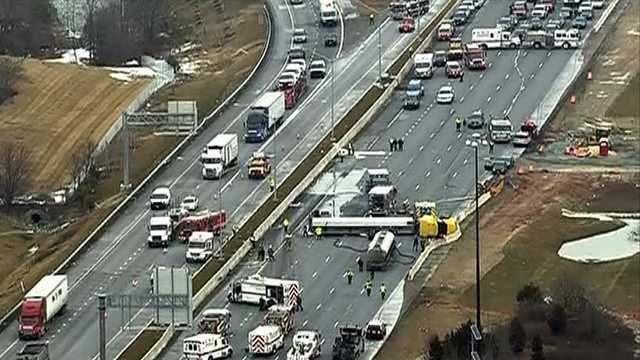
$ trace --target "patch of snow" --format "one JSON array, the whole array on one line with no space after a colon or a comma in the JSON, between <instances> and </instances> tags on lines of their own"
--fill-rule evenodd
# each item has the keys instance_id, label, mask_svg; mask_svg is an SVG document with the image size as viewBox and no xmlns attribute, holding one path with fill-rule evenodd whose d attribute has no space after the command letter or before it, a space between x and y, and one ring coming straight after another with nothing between
<instances>
[{"instance_id":1,"label":"patch of snow","mask_svg":"<svg viewBox=\"0 0 640 360\"><path fill-rule=\"evenodd\" d=\"M173 50L172 53L177 54L181 54L195 49L201 46L200 45L191 42L187 42L180 47L176 49Z\"/></svg>"},{"instance_id":2,"label":"patch of snow","mask_svg":"<svg viewBox=\"0 0 640 360\"><path fill-rule=\"evenodd\" d=\"M194 74L199 72L199 70L202 66L202 64L208 63L204 60L198 60L190 61L186 58L184 61L180 63L180 73L185 74Z\"/></svg>"},{"instance_id":3,"label":"patch of snow","mask_svg":"<svg viewBox=\"0 0 640 360\"><path fill-rule=\"evenodd\" d=\"M87 60L90 58L90 54L88 50L80 48L75 50L71 49L65 50L60 58L47 60L48 62L57 63L74 64L72 63L82 64L82 60Z\"/></svg>"},{"instance_id":4,"label":"patch of snow","mask_svg":"<svg viewBox=\"0 0 640 360\"><path fill-rule=\"evenodd\" d=\"M125 63L125 65L130 66L138 66L140 65L138 61L136 60L130 60Z\"/></svg>"},{"instance_id":5,"label":"patch of snow","mask_svg":"<svg viewBox=\"0 0 640 360\"><path fill-rule=\"evenodd\" d=\"M114 79L126 82L132 81L131 77L127 74L121 73L111 73L109 76Z\"/></svg>"},{"instance_id":6,"label":"patch of snow","mask_svg":"<svg viewBox=\"0 0 640 360\"><path fill-rule=\"evenodd\" d=\"M155 77L156 73L152 69L145 67L108 67L104 68L113 72L109 76L115 79L127 82L131 81L135 78L146 77Z\"/></svg>"},{"instance_id":7,"label":"patch of snow","mask_svg":"<svg viewBox=\"0 0 640 360\"><path fill-rule=\"evenodd\" d=\"M566 243L562 245L558 252L559 257L577 262L590 263L597 263L624 259L632 256L640 252L640 243L638 239L634 239L634 232L640 231L640 220L632 219L623 220L627 225L613 231Z\"/></svg>"},{"instance_id":8,"label":"patch of snow","mask_svg":"<svg viewBox=\"0 0 640 360\"><path fill-rule=\"evenodd\" d=\"M39 247L36 245L32 246L32 247L28 249L29 254L32 255L36 253L38 251Z\"/></svg>"},{"instance_id":9,"label":"patch of snow","mask_svg":"<svg viewBox=\"0 0 640 360\"><path fill-rule=\"evenodd\" d=\"M626 32L628 33L626 34L636 36L640 36L640 32L639 32L635 30L630 30Z\"/></svg>"}]
</instances>

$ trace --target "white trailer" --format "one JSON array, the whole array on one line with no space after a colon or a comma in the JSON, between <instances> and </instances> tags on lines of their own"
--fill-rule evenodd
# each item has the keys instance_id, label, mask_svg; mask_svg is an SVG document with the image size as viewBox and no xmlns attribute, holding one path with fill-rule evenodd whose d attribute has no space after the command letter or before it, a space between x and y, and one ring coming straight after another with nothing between
<instances>
[{"instance_id":1,"label":"white trailer","mask_svg":"<svg viewBox=\"0 0 640 360\"><path fill-rule=\"evenodd\" d=\"M295 280L289 280L263 277L259 275L254 275L233 283L231 291L228 295L229 302L244 303L258 305L263 310L274 304L284 304L294 306L297 304L298 297L301 291L300 283Z\"/></svg>"},{"instance_id":2,"label":"white trailer","mask_svg":"<svg viewBox=\"0 0 640 360\"><path fill-rule=\"evenodd\" d=\"M202 176L204 179L215 178L219 179L231 168L237 164L239 150L237 134L233 133L234 134L217 134L206 146L201 157L202 165Z\"/></svg>"},{"instance_id":3,"label":"white trailer","mask_svg":"<svg viewBox=\"0 0 640 360\"><path fill-rule=\"evenodd\" d=\"M229 357L233 354L233 349L224 336L217 334L210 334L199 334L194 336L188 337L183 340L183 351L184 359L189 360L200 360L204 359L211 360Z\"/></svg>"},{"instance_id":4,"label":"white trailer","mask_svg":"<svg viewBox=\"0 0 640 360\"><path fill-rule=\"evenodd\" d=\"M43 336L46 331L46 323L63 309L67 305L68 291L68 280L66 275L46 275L26 294L21 305L18 321L19 325L18 330L20 338L38 338Z\"/></svg>"},{"instance_id":5,"label":"white trailer","mask_svg":"<svg viewBox=\"0 0 640 360\"><path fill-rule=\"evenodd\" d=\"M413 217L314 217L311 221L311 225L313 230L319 227L322 235L332 235L355 234L367 233L372 235L380 229L387 229L397 234L415 234L416 230L416 223Z\"/></svg>"},{"instance_id":6,"label":"white trailer","mask_svg":"<svg viewBox=\"0 0 640 360\"><path fill-rule=\"evenodd\" d=\"M248 335L249 349L249 353L257 355L264 355L273 354L278 350L284 346L284 335L281 328L275 325L261 325L252 330Z\"/></svg>"},{"instance_id":7,"label":"white trailer","mask_svg":"<svg viewBox=\"0 0 640 360\"><path fill-rule=\"evenodd\" d=\"M213 254L213 243L214 237L213 233L209 232L200 231L196 231L191 234L189 238L187 247L186 252L186 262L203 262L209 259Z\"/></svg>"},{"instance_id":8,"label":"white trailer","mask_svg":"<svg viewBox=\"0 0 640 360\"><path fill-rule=\"evenodd\" d=\"M285 113L285 100L284 93L279 91L265 92L251 107L249 110L245 124L246 131L244 136L246 142L261 142L267 139L274 131L277 125L281 123Z\"/></svg>"},{"instance_id":9,"label":"white trailer","mask_svg":"<svg viewBox=\"0 0 640 360\"><path fill-rule=\"evenodd\" d=\"M367 271L378 270L382 270L386 268L391 258L395 245L395 235L390 231L384 230L376 233L368 246L366 267Z\"/></svg>"},{"instance_id":10,"label":"white trailer","mask_svg":"<svg viewBox=\"0 0 640 360\"><path fill-rule=\"evenodd\" d=\"M338 12L333 0L320 0L320 19L321 25L326 26L336 26L338 22Z\"/></svg>"},{"instance_id":11,"label":"white trailer","mask_svg":"<svg viewBox=\"0 0 640 360\"><path fill-rule=\"evenodd\" d=\"M516 48L521 45L521 41L519 37L508 31L498 28L477 28L472 30L471 44L475 44L485 49L493 49Z\"/></svg>"}]
</instances>

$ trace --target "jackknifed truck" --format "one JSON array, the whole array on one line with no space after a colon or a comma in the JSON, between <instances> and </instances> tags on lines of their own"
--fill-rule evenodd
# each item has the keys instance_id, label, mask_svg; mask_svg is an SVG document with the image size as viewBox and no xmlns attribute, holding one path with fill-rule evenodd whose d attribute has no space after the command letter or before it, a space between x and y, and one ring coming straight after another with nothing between
<instances>
[{"instance_id":1,"label":"jackknifed truck","mask_svg":"<svg viewBox=\"0 0 640 360\"><path fill-rule=\"evenodd\" d=\"M45 335L47 323L64 308L67 302L68 292L68 281L66 275L46 275L28 292L22 301L19 313L18 322L18 334L21 339L40 338Z\"/></svg>"},{"instance_id":2,"label":"jackknifed truck","mask_svg":"<svg viewBox=\"0 0 640 360\"><path fill-rule=\"evenodd\" d=\"M250 108L245 123L245 133L244 138L246 143L255 143L264 141L274 132L276 128L283 121L285 110L285 101L284 94L278 90L264 93Z\"/></svg>"}]
</instances>

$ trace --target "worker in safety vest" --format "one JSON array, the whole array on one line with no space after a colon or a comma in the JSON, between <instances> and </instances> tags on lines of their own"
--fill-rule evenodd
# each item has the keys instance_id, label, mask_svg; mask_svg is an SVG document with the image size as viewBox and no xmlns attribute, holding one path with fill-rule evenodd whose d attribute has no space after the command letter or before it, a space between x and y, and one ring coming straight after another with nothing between
<instances>
[{"instance_id":1,"label":"worker in safety vest","mask_svg":"<svg viewBox=\"0 0 640 360\"><path fill-rule=\"evenodd\" d=\"M381 297L384 302L386 295L386 288L384 284L385 283L381 283L380 290Z\"/></svg>"},{"instance_id":2,"label":"worker in safety vest","mask_svg":"<svg viewBox=\"0 0 640 360\"><path fill-rule=\"evenodd\" d=\"M285 233L288 233L288 229L289 223L288 219L285 217L283 220L282 225Z\"/></svg>"},{"instance_id":3,"label":"worker in safety vest","mask_svg":"<svg viewBox=\"0 0 640 360\"><path fill-rule=\"evenodd\" d=\"M348 285L351 285L354 274L351 269L350 267L344 275L347 279Z\"/></svg>"},{"instance_id":4,"label":"worker in safety vest","mask_svg":"<svg viewBox=\"0 0 640 360\"><path fill-rule=\"evenodd\" d=\"M276 186L275 179L272 175L270 178L270 187L272 193L274 191Z\"/></svg>"},{"instance_id":5,"label":"worker in safety vest","mask_svg":"<svg viewBox=\"0 0 640 360\"><path fill-rule=\"evenodd\" d=\"M461 128L462 122L459 116L458 117L457 116L455 120L456 130L457 132L461 132Z\"/></svg>"},{"instance_id":6,"label":"worker in safety vest","mask_svg":"<svg viewBox=\"0 0 640 360\"><path fill-rule=\"evenodd\" d=\"M365 281L364 289L366 292L368 297L370 297L372 289L372 283L371 279L367 279L366 283Z\"/></svg>"},{"instance_id":7,"label":"worker in safety vest","mask_svg":"<svg viewBox=\"0 0 640 360\"><path fill-rule=\"evenodd\" d=\"M316 240L319 240L320 236L321 238L322 232L322 228L318 226L319 227L316 227L314 231L316 238Z\"/></svg>"}]
</instances>

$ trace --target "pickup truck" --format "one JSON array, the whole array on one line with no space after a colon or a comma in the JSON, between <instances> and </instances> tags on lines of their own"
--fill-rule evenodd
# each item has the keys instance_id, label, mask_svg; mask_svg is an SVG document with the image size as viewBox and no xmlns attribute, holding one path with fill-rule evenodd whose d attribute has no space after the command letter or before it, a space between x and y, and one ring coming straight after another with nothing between
<instances>
[{"instance_id":1,"label":"pickup truck","mask_svg":"<svg viewBox=\"0 0 640 360\"><path fill-rule=\"evenodd\" d=\"M485 170L491 171L494 174L506 174L507 171L515 165L515 158L512 156L499 156L495 157L491 157L486 159L484 165Z\"/></svg>"}]
</instances>

